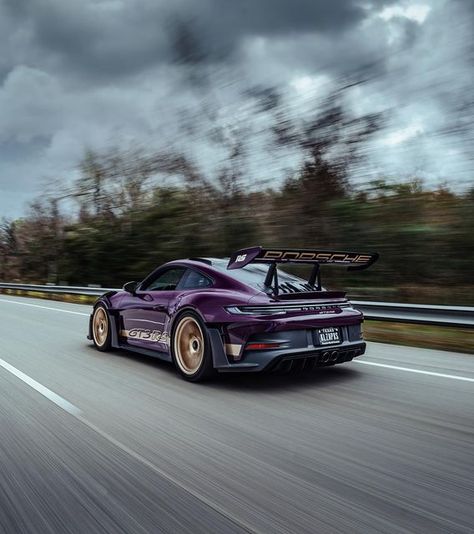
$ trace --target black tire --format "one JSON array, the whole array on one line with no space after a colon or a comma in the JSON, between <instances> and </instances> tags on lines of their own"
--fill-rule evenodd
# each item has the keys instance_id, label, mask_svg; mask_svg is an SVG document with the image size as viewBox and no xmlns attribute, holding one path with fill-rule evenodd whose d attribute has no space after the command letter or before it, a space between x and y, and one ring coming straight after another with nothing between
<instances>
[{"instance_id":1,"label":"black tire","mask_svg":"<svg viewBox=\"0 0 474 534\"><path fill-rule=\"evenodd\" d=\"M170 349L173 361L178 372L185 380L193 382L199 382L207 380L216 374L213 365L212 352L209 334L206 327L200 317L195 312L187 311L179 315L174 322L170 343Z\"/></svg>"},{"instance_id":2,"label":"black tire","mask_svg":"<svg viewBox=\"0 0 474 534\"><path fill-rule=\"evenodd\" d=\"M111 323L107 308L102 304L98 304L95 309L92 316L91 325L92 340L96 349L102 352L110 351L111 345Z\"/></svg>"}]
</instances>

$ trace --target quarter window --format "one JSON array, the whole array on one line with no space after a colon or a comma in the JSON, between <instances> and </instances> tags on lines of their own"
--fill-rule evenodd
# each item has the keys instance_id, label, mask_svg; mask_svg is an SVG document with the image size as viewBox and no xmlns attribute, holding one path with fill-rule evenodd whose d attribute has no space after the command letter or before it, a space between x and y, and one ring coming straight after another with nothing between
<instances>
[{"instance_id":1,"label":"quarter window","mask_svg":"<svg viewBox=\"0 0 474 534\"><path fill-rule=\"evenodd\" d=\"M179 289L198 289L210 287L212 286L212 280L206 276L199 272L191 269L188 269L185 274L180 283Z\"/></svg>"}]
</instances>

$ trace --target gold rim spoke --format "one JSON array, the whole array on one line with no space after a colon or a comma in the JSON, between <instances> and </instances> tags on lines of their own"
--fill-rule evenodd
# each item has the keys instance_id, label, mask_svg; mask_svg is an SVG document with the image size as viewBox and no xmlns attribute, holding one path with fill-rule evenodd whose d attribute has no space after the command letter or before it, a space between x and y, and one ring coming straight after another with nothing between
<instances>
[{"instance_id":1,"label":"gold rim spoke","mask_svg":"<svg viewBox=\"0 0 474 534\"><path fill-rule=\"evenodd\" d=\"M196 320L191 317L185 317L178 325L176 330L174 344L175 353L177 360L179 366L183 372L190 375L195 373L199 368L202 362L204 355L204 337L201 329Z\"/></svg>"},{"instance_id":2,"label":"gold rim spoke","mask_svg":"<svg viewBox=\"0 0 474 534\"><path fill-rule=\"evenodd\" d=\"M98 308L94 314L93 323L93 333L95 342L99 346L103 346L106 341L108 333L108 319L105 310L102 308Z\"/></svg>"}]
</instances>

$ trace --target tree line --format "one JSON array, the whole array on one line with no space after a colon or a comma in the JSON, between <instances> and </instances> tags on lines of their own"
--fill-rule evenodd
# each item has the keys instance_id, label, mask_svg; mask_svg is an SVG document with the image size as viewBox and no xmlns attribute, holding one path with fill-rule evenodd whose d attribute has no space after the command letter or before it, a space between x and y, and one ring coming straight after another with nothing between
<instances>
[{"instance_id":1,"label":"tree line","mask_svg":"<svg viewBox=\"0 0 474 534\"><path fill-rule=\"evenodd\" d=\"M272 135L276 146L293 147L304 154L303 163L295 173L273 184L256 187L251 185L243 170L246 148L241 135L234 131L221 136L229 155L217 176L208 177L182 153L148 151L138 148L87 151L80 164L80 178L58 192L44 194L32 203L27 214L18 220L2 220L0 227L0 280L41 283L96 284L112 287L141 278L159 264L177 258L201 256L227 256L237 249L257 244L268 246L315 247L347 250L380 252L380 261L368 271L351 273L339 268L323 269L326 286L348 288L351 295L374 299L467 304L472 304L474 293L472 274L474 262L474 190L454 191L445 186L432 188L415 178L408 180L376 179L356 186L351 179L354 165L363 164L366 141L378 131L384 119L381 115L349 116L337 95L328 101L324 110L305 123L292 123L276 108ZM262 94L262 105L271 106Z\"/></svg>"}]
</instances>

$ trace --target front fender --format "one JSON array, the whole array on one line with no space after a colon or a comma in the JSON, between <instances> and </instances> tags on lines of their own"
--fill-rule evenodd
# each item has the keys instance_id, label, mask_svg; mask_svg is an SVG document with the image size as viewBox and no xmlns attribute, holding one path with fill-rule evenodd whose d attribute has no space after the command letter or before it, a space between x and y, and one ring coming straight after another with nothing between
<instances>
[{"instance_id":1,"label":"front fender","mask_svg":"<svg viewBox=\"0 0 474 534\"><path fill-rule=\"evenodd\" d=\"M88 341L93 339L92 332L92 320L94 312L98 305L102 304L107 310L109 315L110 323L112 334L112 347L119 347L118 340L117 313L114 313L115 303L114 301L116 301L121 292L113 291L109 291L99 297L93 305L93 310L89 317L88 333L87 337Z\"/></svg>"}]
</instances>

